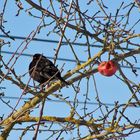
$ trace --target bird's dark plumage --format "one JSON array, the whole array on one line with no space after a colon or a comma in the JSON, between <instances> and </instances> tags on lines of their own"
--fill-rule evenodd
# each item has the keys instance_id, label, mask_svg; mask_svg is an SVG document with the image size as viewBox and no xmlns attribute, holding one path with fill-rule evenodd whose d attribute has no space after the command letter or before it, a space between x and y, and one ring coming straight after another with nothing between
<instances>
[{"instance_id":1,"label":"bird's dark plumage","mask_svg":"<svg viewBox=\"0 0 140 140\"><path fill-rule=\"evenodd\" d=\"M41 54L35 54L33 57L33 59L29 66L29 73L30 75L33 79L34 80L40 83L41 84L42 84L50 80L59 80L63 82L63 83L68 85L68 84L61 76L60 72L57 68L51 61Z\"/></svg>"}]
</instances>

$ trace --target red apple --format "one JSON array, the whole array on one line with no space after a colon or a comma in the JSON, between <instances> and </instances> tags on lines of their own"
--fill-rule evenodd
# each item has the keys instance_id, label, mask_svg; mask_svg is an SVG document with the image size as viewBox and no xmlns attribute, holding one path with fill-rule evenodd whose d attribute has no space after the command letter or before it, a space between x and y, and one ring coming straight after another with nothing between
<instances>
[{"instance_id":1,"label":"red apple","mask_svg":"<svg viewBox=\"0 0 140 140\"><path fill-rule=\"evenodd\" d=\"M107 77L114 75L118 69L118 67L116 63L114 61L110 60L109 61L105 61L101 62L98 66L98 72L105 76L109 76Z\"/></svg>"}]
</instances>

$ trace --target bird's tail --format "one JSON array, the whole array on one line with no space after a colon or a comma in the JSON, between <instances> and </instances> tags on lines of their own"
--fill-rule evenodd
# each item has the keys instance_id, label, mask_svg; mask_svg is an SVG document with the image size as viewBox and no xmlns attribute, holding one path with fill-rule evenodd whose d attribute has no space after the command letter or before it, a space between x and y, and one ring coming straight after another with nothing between
<instances>
[{"instance_id":1,"label":"bird's tail","mask_svg":"<svg viewBox=\"0 0 140 140\"><path fill-rule=\"evenodd\" d=\"M70 84L61 77L58 79L63 82L65 85L69 85Z\"/></svg>"}]
</instances>

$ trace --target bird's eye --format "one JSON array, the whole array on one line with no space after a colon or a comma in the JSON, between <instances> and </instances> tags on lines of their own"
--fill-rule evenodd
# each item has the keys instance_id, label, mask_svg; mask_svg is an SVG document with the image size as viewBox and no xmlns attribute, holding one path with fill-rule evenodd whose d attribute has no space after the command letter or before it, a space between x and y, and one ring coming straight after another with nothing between
<instances>
[{"instance_id":1,"label":"bird's eye","mask_svg":"<svg viewBox=\"0 0 140 140\"><path fill-rule=\"evenodd\" d=\"M36 56L33 56L33 59L36 59Z\"/></svg>"}]
</instances>

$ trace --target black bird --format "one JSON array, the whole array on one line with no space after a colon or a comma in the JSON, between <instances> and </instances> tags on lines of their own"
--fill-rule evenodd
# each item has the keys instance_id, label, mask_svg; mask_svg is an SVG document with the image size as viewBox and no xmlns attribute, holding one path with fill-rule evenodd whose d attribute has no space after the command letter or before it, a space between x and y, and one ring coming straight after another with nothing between
<instances>
[{"instance_id":1,"label":"black bird","mask_svg":"<svg viewBox=\"0 0 140 140\"><path fill-rule=\"evenodd\" d=\"M62 78L59 70L58 69L51 61L41 54L35 54L34 56L33 54L33 59L29 66L29 73L30 75L33 79L34 80L40 83L41 84L42 84L48 81L55 80L59 80L63 82L64 84L68 85L68 83Z\"/></svg>"}]
</instances>

